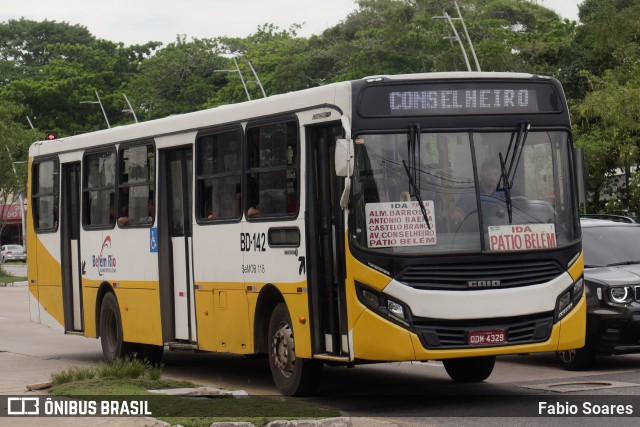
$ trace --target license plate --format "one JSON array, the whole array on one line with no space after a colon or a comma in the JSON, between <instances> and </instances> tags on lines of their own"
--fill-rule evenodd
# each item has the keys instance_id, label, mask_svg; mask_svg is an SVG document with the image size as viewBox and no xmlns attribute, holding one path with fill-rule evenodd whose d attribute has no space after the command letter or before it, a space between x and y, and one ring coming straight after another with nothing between
<instances>
[{"instance_id":1,"label":"license plate","mask_svg":"<svg viewBox=\"0 0 640 427\"><path fill-rule=\"evenodd\" d=\"M468 332L468 345L489 345L502 344L507 342L507 331L504 329L499 329L495 330L482 330L472 331Z\"/></svg>"}]
</instances>

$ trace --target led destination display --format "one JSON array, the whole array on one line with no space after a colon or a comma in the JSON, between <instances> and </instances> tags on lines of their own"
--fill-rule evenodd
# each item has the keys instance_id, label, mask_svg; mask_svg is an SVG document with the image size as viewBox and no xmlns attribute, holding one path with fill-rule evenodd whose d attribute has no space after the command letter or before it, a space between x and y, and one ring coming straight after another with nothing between
<instances>
[{"instance_id":1,"label":"led destination display","mask_svg":"<svg viewBox=\"0 0 640 427\"><path fill-rule=\"evenodd\" d=\"M359 111L362 116L376 117L381 116L451 115L506 114L532 114L562 112L559 95L551 84L544 84L508 82L473 82L453 82L447 83L375 86L365 88L359 100Z\"/></svg>"}]
</instances>

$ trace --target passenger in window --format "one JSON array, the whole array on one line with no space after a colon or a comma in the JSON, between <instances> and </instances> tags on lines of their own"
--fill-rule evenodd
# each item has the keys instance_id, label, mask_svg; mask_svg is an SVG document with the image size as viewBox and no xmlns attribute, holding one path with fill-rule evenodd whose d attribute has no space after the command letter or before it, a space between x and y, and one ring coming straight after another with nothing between
<instances>
[{"instance_id":1,"label":"passenger in window","mask_svg":"<svg viewBox=\"0 0 640 427\"><path fill-rule=\"evenodd\" d=\"M121 210L117 222L119 226L124 226L128 224L130 220L129 219L129 190L128 186L121 189Z\"/></svg>"},{"instance_id":2,"label":"passenger in window","mask_svg":"<svg viewBox=\"0 0 640 427\"><path fill-rule=\"evenodd\" d=\"M260 203L259 188L258 179L256 175L252 175L249 180L249 207L247 211L247 216L251 217L256 216L260 214L260 209L259 205Z\"/></svg>"},{"instance_id":3,"label":"passenger in window","mask_svg":"<svg viewBox=\"0 0 640 427\"><path fill-rule=\"evenodd\" d=\"M297 195L295 192L290 192L287 194L286 213L287 214L294 214L296 213L298 208Z\"/></svg>"},{"instance_id":4,"label":"passenger in window","mask_svg":"<svg viewBox=\"0 0 640 427\"><path fill-rule=\"evenodd\" d=\"M155 212L155 205L153 197L151 197L148 202L148 215L147 222L148 224L152 224L154 220Z\"/></svg>"}]
</instances>

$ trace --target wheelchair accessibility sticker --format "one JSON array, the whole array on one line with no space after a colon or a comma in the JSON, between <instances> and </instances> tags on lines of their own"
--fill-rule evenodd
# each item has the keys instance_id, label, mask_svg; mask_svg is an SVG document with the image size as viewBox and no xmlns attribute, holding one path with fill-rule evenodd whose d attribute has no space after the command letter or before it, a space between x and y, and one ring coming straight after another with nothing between
<instances>
[{"instance_id":1,"label":"wheelchair accessibility sticker","mask_svg":"<svg viewBox=\"0 0 640 427\"><path fill-rule=\"evenodd\" d=\"M150 252L153 253L157 253L158 251L158 232L157 228L150 228Z\"/></svg>"}]
</instances>

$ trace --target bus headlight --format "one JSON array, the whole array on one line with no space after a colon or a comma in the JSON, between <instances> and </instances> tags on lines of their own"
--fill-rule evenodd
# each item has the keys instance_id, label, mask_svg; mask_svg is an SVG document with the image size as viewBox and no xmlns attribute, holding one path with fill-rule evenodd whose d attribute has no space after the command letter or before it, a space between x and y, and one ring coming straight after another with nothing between
<instances>
[{"instance_id":1,"label":"bus headlight","mask_svg":"<svg viewBox=\"0 0 640 427\"><path fill-rule=\"evenodd\" d=\"M561 319L575 307L582 297L584 292L584 278L580 277L574 284L565 290L560 296L557 301L555 313L557 322Z\"/></svg>"},{"instance_id":2,"label":"bus headlight","mask_svg":"<svg viewBox=\"0 0 640 427\"><path fill-rule=\"evenodd\" d=\"M387 308L390 313L402 319L406 320L406 319L402 305L390 300L387 300Z\"/></svg>"},{"instance_id":3,"label":"bus headlight","mask_svg":"<svg viewBox=\"0 0 640 427\"><path fill-rule=\"evenodd\" d=\"M402 303L396 300L392 300L382 293L356 281L356 292L359 300L368 308L377 314L385 318L405 327L411 328L411 318L409 309Z\"/></svg>"},{"instance_id":4,"label":"bus headlight","mask_svg":"<svg viewBox=\"0 0 640 427\"><path fill-rule=\"evenodd\" d=\"M629 287L625 286L617 286L615 287L610 287L608 290L608 294L609 298L612 302L621 304L631 302L632 291Z\"/></svg>"},{"instance_id":5,"label":"bus headlight","mask_svg":"<svg viewBox=\"0 0 640 427\"><path fill-rule=\"evenodd\" d=\"M574 302L575 302L579 301L583 294L584 290L584 280L582 277L577 280L573 286L573 288Z\"/></svg>"}]
</instances>

